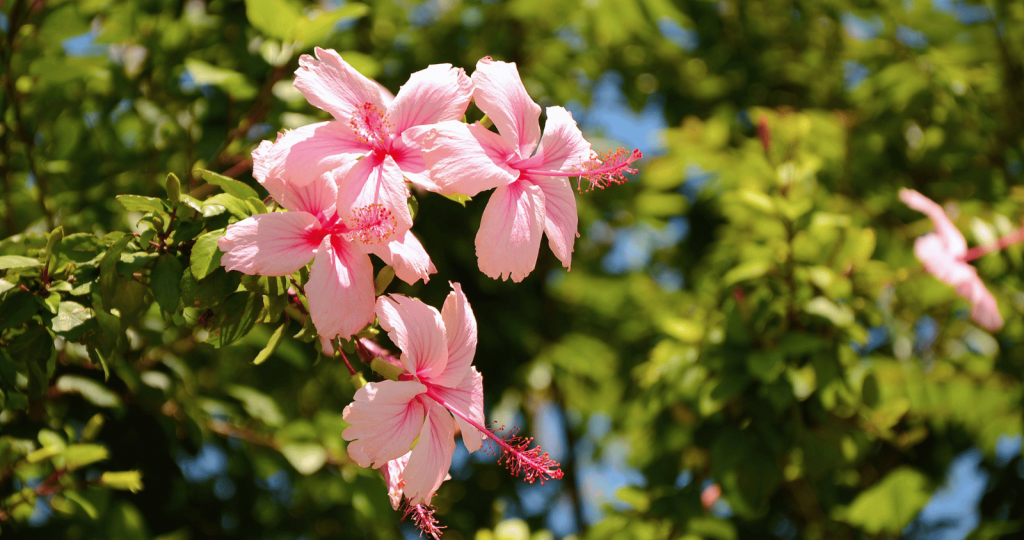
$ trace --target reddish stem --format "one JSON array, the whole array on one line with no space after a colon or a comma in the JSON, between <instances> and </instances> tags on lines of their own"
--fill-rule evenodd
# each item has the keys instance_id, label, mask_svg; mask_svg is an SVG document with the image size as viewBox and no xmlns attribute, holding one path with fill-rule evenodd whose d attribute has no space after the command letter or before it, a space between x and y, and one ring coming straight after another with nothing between
<instances>
[{"instance_id":1,"label":"reddish stem","mask_svg":"<svg viewBox=\"0 0 1024 540\"><path fill-rule=\"evenodd\" d=\"M963 259L966 263L977 259L983 256L1003 249L1010 246L1024 241L1024 227L999 239L994 242L984 245L971 248L965 255Z\"/></svg>"}]
</instances>

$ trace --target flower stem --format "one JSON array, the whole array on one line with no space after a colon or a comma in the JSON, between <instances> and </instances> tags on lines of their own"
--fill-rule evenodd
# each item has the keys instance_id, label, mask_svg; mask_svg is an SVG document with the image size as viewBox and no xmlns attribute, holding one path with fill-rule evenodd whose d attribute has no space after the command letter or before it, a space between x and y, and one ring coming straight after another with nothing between
<instances>
[{"instance_id":1,"label":"flower stem","mask_svg":"<svg viewBox=\"0 0 1024 540\"><path fill-rule=\"evenodd\" d=\"M963 261L968 262L975 260L983 256L1003 249L1010 246L1024 241L1024 227L991 243L982 246L978 246L969 250L965 255Z\"/></svg>"}]
</instances>

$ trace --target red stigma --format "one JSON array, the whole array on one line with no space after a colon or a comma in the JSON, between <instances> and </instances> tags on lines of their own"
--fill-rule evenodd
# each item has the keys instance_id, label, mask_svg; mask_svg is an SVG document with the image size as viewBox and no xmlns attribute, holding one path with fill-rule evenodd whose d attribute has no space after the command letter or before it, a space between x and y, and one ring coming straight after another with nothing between
<instances>
[{"instance_id":1,"label":"red stigma","mask_svg":"<svg viewBox=\"0 0 1024 540\"><path fill-rule=\"evenodd\" d=\"M390 210L378 202L364 207L354 208L345 224L349 230L349 234L365 244L376 244L385 242L395 230L397 224Z\"/></svg>"},{"instance_id":2,"label":"red stigma","mask_svg":"<svg viewBox=\"0 0 1024 540\"><path fill-rule=\"evenodd\" d=\"M354 112L350 125L355 133L358 142L381 149L385 144L392 133L393 127L389 120L386 112L382 111L372 103L366 102Z\"/></svg>"},{"instance_id":3,"label":"red stigma","mask_svg":"<svg viewBox=\"0 0 1024 540\"><path fill-rule=\"evenodd\" d=\"M404 504L402 521L411 517L413 523L420 532L419 536L422 537L425 533L429 539L439 540L441 536L441 531L446 527L439 524L434 515L436 509L432 506L425 504L412 505L407 499Z\"/></svg>"},{"instance_id":4,"label":"red stigma","mask_svg":"<svg viewBox=\"0 0 1024 540\"><path fill-rule=\"evenodd\" d=\"M492 435L492 439L497 443L498 449L490 448L484 450L491 455L498 454L498 463L503 465L510 471L513 476L520 477L525 481L531 484L539 480L542 485L552 479L560 479L564 477L558 462L552 459L547 452L543 452L539 446L529 448L535 439L518 435L519 431L518 427L513 427L509 432L502 436L498 436L494 430L489 430ZM503 426L500 431L505 431Z\"/></svg>"},{"instance_id":5,"label":"red stigma","mask_svg":"<svg viewBox=\"0 0 1024 540\"><path fill-rule=\"evenodd\" d=\"M595 155L581 166L579 173L578 189L581 193L596 188L603 189L611 185L618 185L627 182L626 174L637 174L637 169L630 167L633 162L643 157L642 153L638 148L629 153L625 148L619 148L613 152L602 152ZM583 186L584 179L589 182L589 186L584 190Z\"/></svg>"}]
</instances>

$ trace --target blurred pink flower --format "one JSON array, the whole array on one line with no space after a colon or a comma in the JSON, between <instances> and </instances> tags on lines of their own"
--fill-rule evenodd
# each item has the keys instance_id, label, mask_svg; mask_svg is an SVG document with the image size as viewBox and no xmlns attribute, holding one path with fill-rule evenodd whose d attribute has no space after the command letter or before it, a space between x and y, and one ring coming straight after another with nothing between
<instances>
[{"instance_id":1,"label":"blurred pink flower","mask_svg":"<svg viewBox=\"0 0 1024 540\"><path fill-rule=\"evenodd\" d=\"M419 146L403 140L402 133L410 127L462 118L472 97L472 82L462 69L446 64L432 65L412 75L393 100L380 85L357 72L334 51L315 48L316 57L301 55L294 85L311 104L331 114L335 120L313 124L283 133L273 145L254 152L254 173L255 177L302 186L344 165L353 165L343 181L339 182L337 205L340 213L380 203L390 210L396 221L396 234L401 235L412 226L412 218L406 201L409 195L405 179L426 189L437 189L426 173Z\"/></svg>"},{"instance_id":2,"label":"blurred pink flower","mask_svg":"<svg viewBox=\"0 0 1024 540\"><path fill-rule=\"evenodd\" d=\"M338 335L347 338L374 320L374 298L373 269L368 254L373 253L394 268L397 276L410 284L419 279L426 281L436 270L419 241L410 231L396 234L394 217L384 206L375 203L341 214L336 212L337 188L332 174L318 177L301 188L273 177L258 178L271 196L289 211L259 214L230 225L217 244L224 253L221 261L226 270L237 270L249 275L288 276L314 260L309 280L305 287L311 316L326 352L334 352L329 340ZM254 154L264 151L273 143L264 141Z\"/></svg>"},{"instance_id":3,"label":"blurred pink flower","mask_svg":"<svg viewBox=\"0 0 1024 540\"><path fill-rule=\"evenodd\" d=\"M387 380L365 385L356 392L353 403L345 408L343 416L351 424L342 434L349 441L348 453L360 466L377 468L388 465L389 491L401 484L403 492L413 505L427 504L447 474L455 447L454 437L456 425L460 428L467 450L474 452L482 446L481 426L484 422L482 376L471 366L477 342L476 320L459 284L452 284L453 290L446 300L441 313L419 300L397 295L377 299L377 315L381 325L403 352L400 358L404 372L398 381ZM418 436L416 447L409 451ZM400 461L408 453L408 460Z\"/></svg>"},{"instance_id":4,"label":"blurred pink flower","mask_svg":"<svg viewBox=\"0 0 1024 540\"><path fill-rule=\"evenodd\" d=\"M957 293L971 304L971 318L983 327L991 331L997 331L1002 328L1004 322L994 298L979 277L975 268L966 262L968 251L965 239L939 205L915 190L903 189L899 193L900 198L910 207L928 216L934 223L936 233L930 233L917 239L915 243L915 255L923 264L926 271L945 283L955 287Z\"/></svg>"},{"instance_id":5,"label":"blurred pink flower","mask_svg":"<svg viewBox=\"0 0 1024 540\"><path fill-rule=\"evenodd\" d=\"M470 125L454 121L408 129L402 136L407 145L421 144L430 178L440 193L474 195L489 189L496 189L485 209L475 243L480 270L490 277L520 281L535 269L542 233L547 235L550 248L566 268L570 268L578 220L575 199L568 177L587 177L597 184L620 181L622 172L632 172L628 165L640 156L638 151L628 156L619 152L611 156L613 163L600 163L570 113L562 107L547 107L547 123L542 137L539 121L541 109L528 95L514 63L494 61L488 57L479 61L472 76L476 104L498 128L497 134L478 123Z\"/></svg>"},{"instance_id":6,"label":"blurred pink flower","mask_svg":"<svg viewBox=\"0 0 1024 540\"><path fill-rule=\"evenodd\" d=\"M713 483L705 487L701 492L700 497L702 505L706 510L710 511L711 509L720 498L722 493L721 487L717 483Z\"/></svg>"}]
</instances>

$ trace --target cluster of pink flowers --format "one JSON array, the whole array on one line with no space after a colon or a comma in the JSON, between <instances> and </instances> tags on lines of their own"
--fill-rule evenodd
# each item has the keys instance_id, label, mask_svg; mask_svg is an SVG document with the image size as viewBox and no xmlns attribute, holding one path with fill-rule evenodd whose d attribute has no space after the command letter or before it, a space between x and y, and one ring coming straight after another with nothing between
<instances>
[{"instance_id":1,"label":"cluster of pink flowers","mask_svg":"<svg viewBox=\"0 0 1024 540\"><path fill-rule=\"evenodd\" d=\"M966 240L939 205L915 190L903 189L898 194L905 204L929 217L935 226L935 231L917 239L914 247L916 256L922 263L926 271L945 283L954 287L959 295L967 300L971 305L971 318L986 330L997 331L1003 327L1004 321L1000 313L995 299L978 275L977 270L968 262L1002 246L968 251Z\"/></svg>"},{"instance_id":2,"label":"cluster of pink flowers","mask_svg":"<svg viewBox=\"0 0 1024 540\"><path fill-rule=\"evenodd\" d=\"M264 141L253 153L253 174L285 212L262 213L229 226L219 243L225 268L252 275L289 276L314 261L304 293L325 354L335 354L335 338L349 338L377 319L402 351L399 361L380 351L397 375L395 379L369 383L359 389L343 416L351 424L344 432L350 455L360 466L382 468L395 509L405 496L406 512L423 532L436 537L440 531L428 502L447 476L458 428L470 453L480 449L486 436L500 449L499 461L529 482L562 477L557 463L516 433L499 437L485 426L482 376L471 366L476 344L476 322L461 288L456 284L441 313L417 300L398 295L376 298L370 253L378 256L406 283L425 282L437 271L412 229L408 182L425 191L472 196L493 188L475 242L480 271L493 278L523 280L535 267L543 233L556 257L569 269L578 227L576 202L570 178L577 178L580 191L625 182L639 151L598 154L584 138L570 112L561 107L547 107L544 131L539 124L541 109L528 95L514 63L480 59L472 76L447 64L433 65L412 75L394 98L382 86L358 73L334 51L316 48L316 57L302 55L294 84L311 104L331 114L333 119L281 133L274 142ZM462 120L471 101L486 115L486 121L466 124Z\"/></svg>"}]
</instances>

